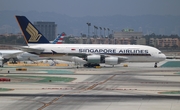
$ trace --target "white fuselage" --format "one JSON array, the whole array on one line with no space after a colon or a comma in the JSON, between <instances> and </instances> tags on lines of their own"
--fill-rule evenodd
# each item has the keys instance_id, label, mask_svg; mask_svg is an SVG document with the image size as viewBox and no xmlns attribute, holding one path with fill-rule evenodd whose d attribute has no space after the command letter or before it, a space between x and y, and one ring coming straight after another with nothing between
<instances>
[{"instance_id":1,"label":"white fuselage","mask_svg":"<svg viewBox=\"0 0 180 110\"><path fill-rule=\"evenodd\" d=\"M66 56L74 57L72 56L90 55L101 55L117 57L124 57L128 59L125 61L132 62L158 62L162 61L166 59L166 56L159 50L153 47L141 45L118 45L100 44L60 44L62 45L56 44L38 44L36 45L31 45L30 48L44 49L44 51L39 55L42 57L56 57L61 59L64 60L70 61L71 59L68 57ZM65 59L66 58L68 59Z\"/></svg>"}]
</instances>

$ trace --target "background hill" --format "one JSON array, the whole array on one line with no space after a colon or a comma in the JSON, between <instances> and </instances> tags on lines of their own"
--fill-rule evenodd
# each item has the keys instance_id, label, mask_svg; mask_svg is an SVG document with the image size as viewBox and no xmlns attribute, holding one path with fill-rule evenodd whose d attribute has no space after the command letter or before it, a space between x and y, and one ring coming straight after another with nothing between
<instances>
[{"instance_id":1,"label":"background hill","mask_svg":"<svg viewBox=\"0 0 180 110\"><path fill-rule=\"evenodd\" d=\"M52 21L56 23L57 25L57 33L65 32L67 35L71 35L78 36L82 34L87 34L88 32L88 27L86 23L89 22L92 24L90 28L91 35L93 34L94 28L93 30L94 25L98 26L99 27L108 28L111 30L116 31L120 31L125 28L132 28L136 31L143 31L144 34L150 34L152 33L164 35L176 34L180 35L180 16L174 16L152 15L132 16L124 16L120 15L108 16L98 16L94 17L90 16L82 17L71 17L66 15L48 12L40 12L32 11L28 12L18 11L0 11L0 34L6 33L16 33L20 32L20 30L17 24L14 16L17 15L23 15L27 17L31 22L40 21ZM99 31L98 29L98 33L99 35Z\"/></svg>"}]
</instances>

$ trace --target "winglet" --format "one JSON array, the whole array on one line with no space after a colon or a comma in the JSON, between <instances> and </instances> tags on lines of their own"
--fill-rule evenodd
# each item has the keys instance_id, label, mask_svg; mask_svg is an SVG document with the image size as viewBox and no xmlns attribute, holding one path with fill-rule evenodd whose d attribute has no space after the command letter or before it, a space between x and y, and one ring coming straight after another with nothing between
<instances>
[{"instance_id":1,"label":"winglet","mask_svg":"<svg viewBox=\"0 0 180 110\"><path fill-rule=\"evenodd\" d=\"M15 16L15 17L17 21L24 36L25 40L28 45L31 44L38 44L47 43L51 43L41 34L43 33L40 33L38 29L24 16Z\"/></svg>"}]
</instances>

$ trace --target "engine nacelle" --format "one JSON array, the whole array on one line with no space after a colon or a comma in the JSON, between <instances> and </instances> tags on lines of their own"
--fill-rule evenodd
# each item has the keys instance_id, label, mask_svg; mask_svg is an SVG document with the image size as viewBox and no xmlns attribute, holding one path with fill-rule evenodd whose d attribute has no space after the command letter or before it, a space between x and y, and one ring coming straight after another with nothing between
<instances>
[{"instance_id":1,"label":"engine nacelle","mask_svg":"<svg viewBox=\"0 0 180 110\"><path fill-rule=\"evenodd\" d=\"M1 56L0 55L0 60L4 60L5 59Z\"/></svg>"},{"instance_id":2,"label":"engine nacelle","mask_svg":"<svg viewBox=\"0 0 180 110\"><path fill-rule=\"evenodd\" d=\"M105 60L105 64L114 65L120 64L120 61L118 57L106 57Z\"/></svg>"},{"instance_id":3,"label":"engine nacelle","mask_svg":"<svg viewBox=\"0 0 180 110\"><path fill-rule=\"evenodd\" d=\"M0 67L3 67L3 62L4 58L0 56Z\"/></svg>"},{"instance_id":4,"label":"engine nacelle","mask_svg":"<svg viewBox=\"0 0 180 110\"><path fill-rule=\"evenodd\" d=\"M90 55L88 56L87 57L87 62L90 63L95 63L99 64L101 59L101 56L99 55Z\"/></svg>"},{"instance_id":5,"label":"engine nacelle","mask_svg":"<svg viewBox=\"0 0 180 110\"><path fill-rule=\"evenodd\" d=\"M72 61L76 63L74 64L86 64L88 62L82 59L83 58L76 57L72 57Z\"/></svg>"},{"instance_id":6,"label":"engine nacelle","mask_svg":"<svg viewBox=\"0 0 180 110\"><path fill-rule=\"evenodd\" d=\"M16 59L20 61L23 60L21 61L25 60L29 60L28 59L24 59L21 55L17 55Z\"/></svg>"}]
</instances>

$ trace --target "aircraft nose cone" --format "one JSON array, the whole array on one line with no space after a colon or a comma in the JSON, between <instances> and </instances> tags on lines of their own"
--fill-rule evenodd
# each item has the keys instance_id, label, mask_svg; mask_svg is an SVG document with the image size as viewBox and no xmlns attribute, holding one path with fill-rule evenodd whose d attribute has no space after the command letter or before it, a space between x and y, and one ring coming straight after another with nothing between
<instances>
[{"instance_id":1,"label":"aircraft nose cone","mask_svg":"<svg viewBox=\"0 0 180 110\"><path fill-rule=\"evenodd\" d=\"M162 54L160 58L161 58L162 62L163 61L166 59L166 55L164 54Z\"/></svg>"}]
</instances>

